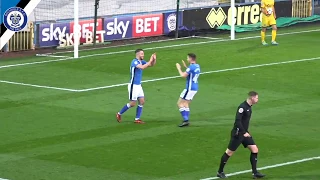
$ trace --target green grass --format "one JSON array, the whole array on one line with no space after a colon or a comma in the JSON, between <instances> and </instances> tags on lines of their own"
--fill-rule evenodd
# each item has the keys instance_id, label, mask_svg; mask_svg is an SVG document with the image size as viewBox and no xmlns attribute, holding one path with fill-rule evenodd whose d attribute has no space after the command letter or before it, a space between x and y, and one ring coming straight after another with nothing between
<instances>
[{"instance_id":1,"label":"green grass","mask_svg":"<svg viewBox=\"0 0 320 180\"><path fill-rule=\"evenodd\" d=\"M225 151L234 119L236 108L246 97L248 90L257 90L260 95L260 103L254 106L250 130L259 148L259 166L262 167L311 157L320 156L319 132L320 88L320 58L315 60L214 73L202 74L199 79L200 89L191 106L191 126L187 128L178 128L181 119L175 103L186 82L182 78L170 79L142 84L147 98L142 117L147 123L143 125L137 125L132 122L136 112L133 108L123 116L124 122L120 124L115 120L115 114L127 101L127 87L123 86L85 92L74 92L0 83L0 111L1 117L0 136L0 177L12 180L110 180L194 180L215 176L221 155ZM162 48L157 47L201 42L209 39L190 39L133 46L82 51L80 56L89 56L80 59L12 67L0 69L0 80L65 88L80 89L126 83L129 79L129 65L134 55L131 50L139 47L155 49L145 51L147 57L156 50L158 57L158 61L155 67L144 71L144 80L178 75L174 64L186 58L187 53L192 52L197 53L202 72L310 58L320 57L318 44L320 36L319 32L306 33L278 36L279 46L260 46L259 39L251 39ZM271 180L296 179L320 179L320 159L301 163L263 170ZM241 147L228 163L225 172L230 173L250 169L249 152ZM0 66L56 59L45 57L29 57L24 59L1 61ZM230 179L250 179L250 172L230 177ZM309 28L283 29L283 32L313 29ZM121 53L96 55L116 51L126 51ZM256 34L248 33L240 36L251 36Z\"/></svg>"}]
</instances>

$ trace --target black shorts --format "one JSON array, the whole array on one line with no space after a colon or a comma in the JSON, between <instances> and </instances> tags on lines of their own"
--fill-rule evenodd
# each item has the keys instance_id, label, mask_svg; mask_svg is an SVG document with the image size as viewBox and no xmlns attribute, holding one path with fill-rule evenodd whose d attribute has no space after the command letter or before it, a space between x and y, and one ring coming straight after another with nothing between
<instances>
[{"instance_id":1,"label":"black shorts","mask_svg":"<svg viewBox=\"0 0 320 180\"><path fill-rule=\"evenodd\" d=\"M240 145L241 144L245 147L243 148L247 148L248 145L256 145L252 137L245 137L242 135L238 135L240 136L231 136L230 143L229 141L228 149L232 151L236 151L236 150Z\"/></svg>"}]
</instances>

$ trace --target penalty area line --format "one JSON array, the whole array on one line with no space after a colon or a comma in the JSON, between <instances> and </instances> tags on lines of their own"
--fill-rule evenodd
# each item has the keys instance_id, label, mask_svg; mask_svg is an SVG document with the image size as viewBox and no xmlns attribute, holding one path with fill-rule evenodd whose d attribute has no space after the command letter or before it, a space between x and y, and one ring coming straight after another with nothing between
<instances>
[{"instance_id":1,"label":"penalty area line","mask_svg":"<svg viewBox=\"0 0 320 180\"><path fill-rule=\"evenodd\" d=\"M9 84L19 85L33 87L48 89L60 90L72 92L78 92L78 90L66 88L62 88L49 86L39 85L31 84L16 82L8 81L4 80L0 80L0 83L4 83Z\"/></svg>"},{"instance_id":2,"label":"penalty area line","mask_svg":"<svg viewBox=\"0 0 320 180\"><path fill-rule=\"evenodd\" d=\"M105 86L91 88L83 89L78 89L62 88L49 86L41 85L30 84L17 82L8 81L4 80L0 80L0 83L2 83L18 85L33 87L59 90L73 92L85 92L103 89L105 89L117 87L124 86L128 85L128 83L123 83ZM210 71L203 72L200 74L208 74L224 72L231 71L254 68L260 67L277 65L295 63L299 62L312 61L319 60L320 58L320 57L313 57L315 58L310 58L302 59L287 61L278 62L261 64L252 65L248 66L244 66L240 67L223 69ZM150 82L160 81L164 80L180 78L180 76L167 76L169 77L165 77L159 78L146 80L142 81L143 83Z\"/></svg>"},{"instance_id":3,"label":"penalty area line","mask_svg":"<svg viewBox=\"0 0 320 180\"><path fill-rule=\"evenodd\" d=\"M285 163L281 163L267 166L265 166L257 169L259 170L263 170L275 168L289 165L301 163L314 160L319 160L320 158L320 156L315 156L317 157L306 158L298 160L286 162ZM252 171L251 169L249 170L240 171L228 174L226 174L227 178L229 176L235 176L240 174L251 173ZM219 177L208 177L210 178L199 179L202 180L210 180L219 179Z\"/></svg>"},{"instance_id":4,"label":"penalty area line","mask_svg":"<svg viewBox=\"0 0 320 180\"><path fill-rule=\"evenodd\" d=\"M320 57L316 57L314 58L310 58L302 59L287 61L278 62L262 64L253 65L249 66L245 66L233 68L224 69L209 71L203 72L199 74L208 74L224 72L231 71L246 69L253 68L268 66L278 65L283 64L287 64L301 62L319 60L320 58ZM102 89L105 89L117 87L124 86L128 85L128 83L120 83L122 84L117 84L106 86L97 87L93 88L83 89L77 90L77 92L84 92ZM180 76L168 76L170 77L165 77L161 78L151 79L142 81L142 83L158 81L166 80L171 79L180 78Z\"/></svg>"}]
</instances>

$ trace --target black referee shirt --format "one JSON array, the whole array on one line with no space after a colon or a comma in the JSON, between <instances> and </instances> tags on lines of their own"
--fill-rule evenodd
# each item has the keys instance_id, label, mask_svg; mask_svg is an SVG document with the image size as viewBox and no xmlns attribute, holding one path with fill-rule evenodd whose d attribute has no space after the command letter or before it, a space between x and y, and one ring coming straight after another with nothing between
<instances>
[{"instance_id":1,"label":"black referee shirt","mask_svg":"<svg viewBox=\"0 0 320 180\"><path fill-rule=\"evenodd\" d=\"M247 132L248 132L249 127L249 123L251 116L252 112L251 107L253 107L246 102L248 101L244 101L244 102L240 104L237 110L235 120L234 126L232 130L233 134L237 135L240 134L244 134Z\"/></svg>"}]
</instances>

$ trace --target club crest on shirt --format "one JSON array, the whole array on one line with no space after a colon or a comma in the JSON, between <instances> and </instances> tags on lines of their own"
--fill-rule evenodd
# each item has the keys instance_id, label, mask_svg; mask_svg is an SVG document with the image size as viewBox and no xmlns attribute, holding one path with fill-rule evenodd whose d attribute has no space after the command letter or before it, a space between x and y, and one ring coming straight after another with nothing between
<instances>
[{"instance_id":1,"label":"club crest on shirt","mask_svg":"<svg viewBox=\"0 0 320 180\"><path fill-rule=\"evenodd\" d=\"M244 109L243 108L239 108L238 112L241 113L243 113Z\"/></svg>"},{"instance_id":2,"label":"club crest on shirt","mask_svg":"<svg viewBox=\"0 0 320 180\"><path fill-rule=\"evenodd\" d=\"M28 21L26 12L21 8L17 7L12 7L8 9L7 9L3 16L3 22L6 28L9 30L16 32L20 31L26 27Z\"/></svg>"}]
</instances>

